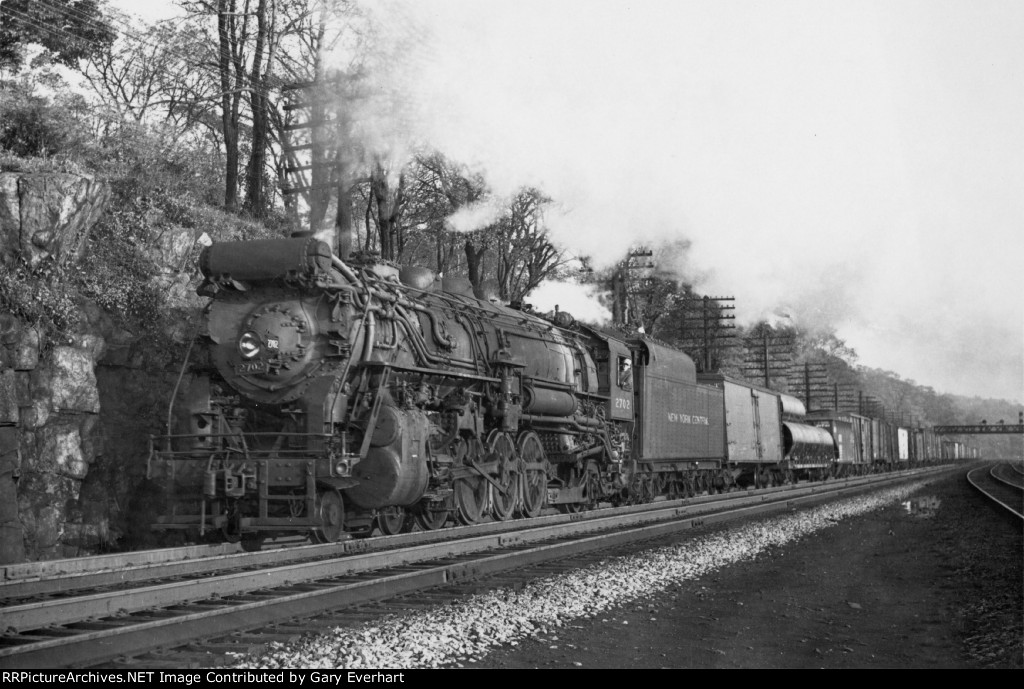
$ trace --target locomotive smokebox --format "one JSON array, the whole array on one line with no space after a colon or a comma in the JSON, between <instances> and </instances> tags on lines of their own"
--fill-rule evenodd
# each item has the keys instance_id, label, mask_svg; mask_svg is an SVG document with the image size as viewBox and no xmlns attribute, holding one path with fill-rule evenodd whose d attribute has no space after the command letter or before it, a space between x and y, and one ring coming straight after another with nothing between
<instances>
[{"instance_id":1,"label":"locomotive smokebox","mask_svg":"<svg viewBox=\"0 0 1024 689\"><path fill-rule=\"evenodd\" d=\"M325 273L330 269L332 256L328 244L311 237L297 237L297 238L215 243L202 251L199 262L201 272L208 281L219 283L234 281L241 282L252 282L287 278L291 279L311 277L319 273Z\"/></svg>"}]
</instances>

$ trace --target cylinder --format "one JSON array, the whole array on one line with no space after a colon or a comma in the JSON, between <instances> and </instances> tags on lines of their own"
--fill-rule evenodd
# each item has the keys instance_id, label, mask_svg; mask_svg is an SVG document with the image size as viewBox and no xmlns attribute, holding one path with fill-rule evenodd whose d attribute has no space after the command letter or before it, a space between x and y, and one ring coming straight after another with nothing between
<instances>
[{"instance_id":1,"label":"cylinder","mask_svg":"<svg viewBox=\"0 0 1024 689\"><path fill-rule=\"evenodd\" d=\"M430 429L429 421L424 413L416 409L405 410L382 405L367 455L352 468L352 477L359 483L345 491L345 496L355 504L366 509L371 509L394 505L405 506L413 504L421 498L428 484L429 474L426 464L428 450L426 443Z\"/></svg>"}]
</instances>

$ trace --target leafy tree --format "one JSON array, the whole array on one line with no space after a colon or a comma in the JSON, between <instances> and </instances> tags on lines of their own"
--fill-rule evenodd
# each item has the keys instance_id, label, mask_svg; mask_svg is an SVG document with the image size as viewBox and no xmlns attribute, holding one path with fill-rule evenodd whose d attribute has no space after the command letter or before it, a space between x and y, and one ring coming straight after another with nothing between
<instances>
[{"instance_id":1,"label":"leafy tree","mask_svg":"<svg viewBox=\"0 0 1024 689\"><path fill-rule=\"evenodd\" d=\"M51 55L54 61L70 67L76 67L79 61L100 51L114 40L115 32L100 9L100 0L5 0L0 6L0 68L17 72L25 61L25 46L35 43L43 46Z\"/></svg>"},{"instance_id":2,"label":"leafy tree","mask_svg":"<svg viewBox=\"0 0 1024 689\"><path fill-rule=\"evenodd\" d=\"M89 108L81 96L62 90L57 91L53 96L43 95L36 89L34 84L21 80L7 85L0 92L0 148L20 157L51 157L59 155L65 156L83 153L89 145Z\"/></svg>"}]
</instances>

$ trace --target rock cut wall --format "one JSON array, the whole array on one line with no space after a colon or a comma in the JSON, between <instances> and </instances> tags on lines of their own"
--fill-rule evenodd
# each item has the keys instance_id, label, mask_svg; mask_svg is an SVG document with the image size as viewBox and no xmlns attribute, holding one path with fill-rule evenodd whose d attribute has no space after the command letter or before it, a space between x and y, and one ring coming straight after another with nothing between
<instances>
[{"instance_id":1,"label":"rock cut wall","mask_svg":"<svg viewBox=\"0 0 1024 689\"><path fill-rule=\"evenodd\" d=\"M97 453L98 435L95 431L101 404L94 368L107 347L103 336L87 332L75 335L56 345L46 342L46 334L10 313L0 312L0 563L68 555L67 545L79 539L82 530L104 530L103 524L86 527L74 517L82 484ZM90 231L110 199L109 186L90 177L66 174L0 173L0 260L8 269L20 262L34 268L46 261L72 261L80 257Z\"/></svg>"}]
</instances>

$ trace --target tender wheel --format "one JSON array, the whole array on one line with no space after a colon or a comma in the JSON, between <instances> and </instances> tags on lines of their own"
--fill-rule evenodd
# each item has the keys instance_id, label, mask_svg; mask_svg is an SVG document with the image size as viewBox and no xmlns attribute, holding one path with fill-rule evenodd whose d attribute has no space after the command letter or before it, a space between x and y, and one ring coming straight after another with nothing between
<instances>
[{"instance_id":1,"label":"tender wheel","mask_svg":"<svg viewBox=\"0 0 1024 689\"><path fill-rule=\"evenodd\" d=\"M535 433L529 432L520 436L518 443L519 454L525 466L522 481L522 491L521 512L524 517L537 517L541 512L547 497L547 464L541 440ZM536 468L538 464L546 468Z\"/></svg>"},{"instance_id":2,"label":"tender wheel","mask_svg":"<svg viewBox=\"0 0 1024 689\"><path fill-rule=\"evenodd\" d=\"M669 484L674 482L669 479L664 473L656 473L652 475L651 488L651 494L650 501L653 501L656 496L666 495L669 491ZM673 487L673 493L676 491Z\"/></svg>"},{"instance_id":3,"label":"tender wheel","mask_svg":"<svg viewBox=\"0 0 1024 689\"><path fill-rule=\"evenodd\" d=\"M643 504L649 503L653 501L654 494L654 486L655 478L648 474L646 474L641 476L639 485L638 496L638 503Z\"/></svg>"},{"instance_id":4,"label":"tender wheel","mask_svg":"<svg viewBox=\"0 0 1024 689\"><path fill-rule=\"evenodd\" d=\"M329 489L318 491L315 508L322 525L312 530L312 539L319 543L333 543L342 540L344 533L344 509L342 497L338 491Z\"/></svg>"},{"instance_id":5,"label":"tender wheel","mask_svg":"<svg viewBox=\"0 0 1024 689\"><path fill-rule=\"evenodd\" d=\"M489 485L491 509L491 514L496 520L503 521L510 519L518 506L520 493L518 464L513 443L507 434L495 431L490 434L488 446L490 451L488 462L497 462L497 474L495 478L501 489L493 485Z\"/></svg>"},{"instance_id":6,"label":"tender wheel","mask_svg":"<svg viewBox=\"0 0 1024 689\"><path fill-rule=\"evenodd\" d=\"M629 487L627 499L627 504L642 504L651 502L653 498L652 476L644 472L636 472L633 476Z\"/></svg>"},{"instance_id":7,"label":"tender wheel","mask_svg":"<svg viewBox=\"0 0 1024 689\"><path fill-rule=\"evenodd\" d=\"M378 510L376 517L377 528L385 535L396 535L407 529L405 528L407 519L406 510L400 506L389 506Z\"/></svg>"}]
</instances>

